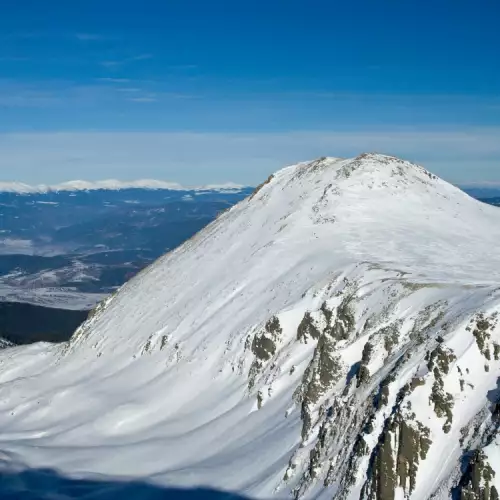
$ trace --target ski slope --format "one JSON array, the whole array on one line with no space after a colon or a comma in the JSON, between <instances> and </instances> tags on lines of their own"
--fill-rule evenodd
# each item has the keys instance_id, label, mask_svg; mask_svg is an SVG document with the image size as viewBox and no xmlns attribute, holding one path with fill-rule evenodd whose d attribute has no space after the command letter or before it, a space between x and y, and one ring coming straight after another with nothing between
<instances>
[{"instance_id":1,"label":"ski slope","mask_svg":"<svg viewBox=\"0 0 500 500\"><path fill-rule=\"evenodd\" d=\"M156 261L99 306L67 345L40 345L0 350L0 446L3 468L50 468L69 478L143 479L155 484L182 487L206 486L255 498L450 498L453 487L479 494L494 483L487 478L475 487L459 464L473 452L492 467L500 467L496 442L496 391L500 368L500 255L495 251L500 238L500 210L477 201L418 166L386 155L366 154L353 159L324 158L282 169L248 197L180 247Z\"/></svg>"}]
</instances>

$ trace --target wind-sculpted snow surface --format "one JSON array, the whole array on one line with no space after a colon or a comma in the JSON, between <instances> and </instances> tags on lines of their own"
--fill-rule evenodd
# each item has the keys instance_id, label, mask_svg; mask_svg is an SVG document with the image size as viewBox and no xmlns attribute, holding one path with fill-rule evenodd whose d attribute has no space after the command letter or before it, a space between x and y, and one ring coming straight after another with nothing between
<instances>
[{"instance_id":1,"label":"wind-sculpted snow surface","mask_svg":"<svg viewBox=\"0 0 500 500\"><path fill-rule=\"evenodd\" d=\"M38 345L0 350L0 448L30 469L49 468L69 477L117 479L136 478L174 487L209 487L258 498L413 499L497 499L500 488L500 452L498 430L500 419L500 257L494 252L500 238L500 211L480 203L416 165L387 156L370 154L347 160L326 158L289 167L276 173L248 199L235 206L178 249L164 256L100 305L68 344L57 346Z\"/></svg>"}]
</instances>

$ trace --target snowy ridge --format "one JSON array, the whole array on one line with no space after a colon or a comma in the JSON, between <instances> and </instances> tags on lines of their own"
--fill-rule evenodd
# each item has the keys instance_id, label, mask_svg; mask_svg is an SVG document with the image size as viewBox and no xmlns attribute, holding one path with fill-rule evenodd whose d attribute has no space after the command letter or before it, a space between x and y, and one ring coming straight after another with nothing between
<instances>
[{"instance_id":1,"label":"snowy ridge","mask_svg":"<svg viewBox=\"0 0 500 500\"><path fill-rule=\"evenodd\" d=\"M92 182L79 180L67 182L55 185L31 185L15 182L0 182L0 192L9 192L21 194L43 193L63 191L81 191L104 190L139 189L166 190L186 191L190 190L199 191L240 191L244 186L232 183L216 184L212 185L188 187L175 183L156 180L146 179L134 181L122 181L111 179L109 180L98 181Z\"/></svg>"},{"instance_id":2,"label":"snowy ridge","mask_svg":"<svg viewBox=\"0 0 500 500\"><path fill-rule=\"evenodd\" d=\"M69 344L55 346L37 345L0 351L0 449L27 467L53 468L71 477L145 478L155 483L191 487L203 485L261 498L411 499L494 499L500 490L500 455L497 432L500 424L500 256L493 250L500 240L500 210L477 202L419 166L388 156L369 154L352 159L325 158L285 168L269 178L247 199L231 209L182 246L158 260L98 306Z\"/></svg>"}]
</instances>

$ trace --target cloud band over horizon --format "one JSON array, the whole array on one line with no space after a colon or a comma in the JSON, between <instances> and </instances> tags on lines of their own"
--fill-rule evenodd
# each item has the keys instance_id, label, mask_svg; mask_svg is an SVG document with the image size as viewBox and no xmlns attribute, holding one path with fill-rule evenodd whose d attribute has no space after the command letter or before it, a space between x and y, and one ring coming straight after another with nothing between
<instances>
[{"instance_id":1,"label":"cloud band over horizon","mask_svg":"<svg viewBox=\"0 0 500 500\"><path fill-rule=\"evenodd\" d=\"M76 177L91 181L113 178L127 181L145 177L191 185L230 182L248 185L256 185L273 172L284 166L324 156L353 157L363 152L373 151L398 156L420 164L449 181L458 184L499 184L498 174L500 167L500 129L496 127L475 128L455 130L414 130L396 129L356 131L304 131L253 133L201 132L70 132L6 133L0 134L0 182L56 183L72 180Z\"/></svg>"}]
</instances>

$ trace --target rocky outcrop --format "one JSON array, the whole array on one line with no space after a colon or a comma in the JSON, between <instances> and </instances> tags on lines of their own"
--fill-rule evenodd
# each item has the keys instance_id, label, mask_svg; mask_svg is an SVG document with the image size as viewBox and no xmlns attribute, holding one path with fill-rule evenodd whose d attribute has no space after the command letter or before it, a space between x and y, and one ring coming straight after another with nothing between
<instances>
[{"instance_id":1,"label":"rocky outcrop","mask_svg":"<svg viewBox=\"0 0 500 500\"><path fill-rule=\"evenodd\" d=\"M251 343L251 351L254 356L254 360L249 371L249 379L248 386L250 391L254 387L256 378L263 368L266 362L267 362L276 354L278 342L282 334L282 329L278 317L274 316L268 320L263 329L255 334Z\"/></svg>"},{"instance_id":2,"label":"rocky outcrop","mask_svg":"<svg viewBox=\"0 0 500 500\"><path fill-rule=\"evenodd\" d=\"M467 328L467 331L471 331L474 337L479 350L485 359L485 371L489 371L489 362L493 359L498 360L500 357L500 347L498 343L492 341L491 337L493 330L497 327L498 321L498 314L494 313L488 317L484 313L480 313L471 319L470 323Z\"/></svg>"},{"instance_id":3,"label":"rocky outcrop","mask_svg":"<svg viewBox=\"0 0 500 500\"><path fill-rule=\"evenodd\" d=\"M297 339L301 342L306 343L310 340L318 340L321 334L320 327L317 326L315 321L309 311L307 311L298 327L297 332Z\"/></svg>"},{"instance_id":4,"label":"rocky outcrop","mask_svg":"<svg viewBox=\"0 0 500 500\"><path fill-rule=\"evenodd\" d=\"M340 357L337 352L337 342L348 339L355 329L355 320L351 302L353 298L345 298L335 311L329 309L326 302L322 304L321 311L324 316L326 326L320 331L315 327L310 318L310 314L306 313L298 329L297 337L304 340L309 336L313 339L317 338L317 344L311 361L305 371L300 385L295 392L295 399L301 406L301 415L303 423L302 432L302 438L305 439L312 425L312 414L315 406L320 400L341 378L343 371L343 365Z\"/></svg>"},{"instance_id":5,"label":"rocky outcrop","mask_svg":"<svg viewBox=\"0 0 500 500\"><path fill-rule=\"evenodd\" d=\"M446 434L450 432L453 419L453 415L454 399L452 395L444 390L444 376L448 375L450 371L450 365L456 361L456 356L451 350L441 345L427 355L427 366L430 372L433 373L435 381L434 381L430 398L430 402L433 404L435 413L438 418L445 418L446 420L443 426L443 430Z\"/></svg>"},{"instance_id":6,"label":"rocky outcrop","mask_svg":"<svg viewBox=\"0 0 500 500\"><path fill-rule=\"evenodd\" d=\"M492 468L484 451L480 450L474 452L470 458L464 474L460 483L455 493L460 500L499 500L499 492L493 483L496 473Z\"/></svg>"},{"instance_id":7,"label":"rocky outcrop","mask_svg":"<svg viewBox=\"0 0 500 500\"><path fill-rule=\"evenodd\" d=\"M387 421L378 443L373 452L370 460L371 464L367 481L362 489L361 498L373 500L393 500L396 496L396 489L401 488L406 496L410 496L416 487L416 478L420 462L426 459L432 442L430 438L430 430L415 418L415 415L398 409Z\"/></svg>"}]
</instances>

